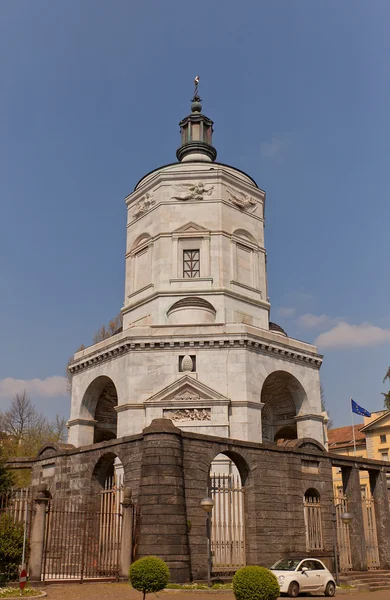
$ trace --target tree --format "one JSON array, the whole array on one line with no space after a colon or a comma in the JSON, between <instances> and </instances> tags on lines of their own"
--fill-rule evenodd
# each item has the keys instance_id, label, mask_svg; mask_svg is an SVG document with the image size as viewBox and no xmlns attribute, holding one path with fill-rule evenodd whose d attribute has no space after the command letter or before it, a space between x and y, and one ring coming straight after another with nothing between
<instances>
[{"instance_id":1,"label":"tree","mask_svg":"<svg viewBox=\"0 0 390 600\"><path fill-rule=\"evenodd\" d=\"M109 321L108 325L102 325L95 333L93 337L93 345L108 338L114 335L119 332L122 326L122 315L120 314L115 317Z\"/></svg>"},{"instance_id":2,"label":"tree","mask_svg":"<svg viewBox=\"0 0 390 600\"><path fill-rule=\"evenodd\" d=\"M14 395L10 408L6 412L2 414L0 422L2 431L18 443L32 430L36 432L44 428L46 421L45 417L37 412L26 392L26 391Z\"/></svg>"},{"instance_id":3,"label":"tree","mask_svg":"<svg viewBox=\"0 0 390 600\"><path fill-rule=\"evenodd\" d=\"M11 489L14 482L13 474L12 474L11 470L5 467L2 456L0 454L0 496L7 493Z\"/></svg>"},{"instance_id":4,"label":"tree","mask_svg":"<svg viewBox=\"0 0 390 600\"><path fill-rule=\"evenodd\" d=\"M0 429L3 435L2 445L5 457L26 456L31 456L36 455L40 447L46 443L64 441L66 436L66 422L64 418L57 415L53 423L48 421L44 415L38 412L25 391L14 396L9 409L3 413L0 413Z\"/></svg>"},{"instance_id":5,"label":"tree","mask_svg":"<svg viewBox=\"0 0 390 600\"><path fill-rule=\"evenodd\" d=\"M382 394L384 397L384 409L385 407L388 411L390 408L390 390L386 393L382 393ZM389 380L390 382L390 367L389 367L383 380L383 382L384 384L386 380Z\"/></svg>"}]
</instances>

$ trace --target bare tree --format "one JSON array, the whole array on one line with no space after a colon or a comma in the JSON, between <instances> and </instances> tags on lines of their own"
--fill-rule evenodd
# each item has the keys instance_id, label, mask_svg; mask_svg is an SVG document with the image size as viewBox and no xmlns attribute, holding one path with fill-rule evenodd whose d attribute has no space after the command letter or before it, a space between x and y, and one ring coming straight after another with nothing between
<instances>
[{"instance_id":1,"label":"bare tree","mask_svg":"<svg viewBox=\"0 0 390 600\"><path fill-rule=\"evenodd\" d=\"M66 419L58 414L57 414L54 421L49 425L54 442L66 442L67 434Z\"/></svg>"},{"instance_id":2,"label":"bare tree","mask_svg":"<svg viewBox=\"0 0 390 600\"><path fill-rule=\"evenodd\" d=\"M115 317L109 321L108 325L102 325L95 333L93 337L93 343L95 344L108 338L117 333L121 330L122 326L122 315L120 314Z\"/></svg>"},{"instance_id":3,"label":"bare tree","mask_svg":"<svg viewBox=\"0 0 390 600\"><path fill-rule=\"evenodd\" d=\"M2 414L1 421L2 431L9 436L12 436L18 443L22 439L28 430L35 429L40 429L45 426L46 422L45 417L37 412L29 397L25 391L14 395L10 408L6 412Z\"/></svg>"},{"instance_id":4,"label":"bare tree","mask_svg":"<svg viewBox=\"0 0 390 600\"><path fill-rule=\"evenodd\" d=\"M38 412L25 391L15 395L12 400L10 408L3 413L0 413L0 429L3 435L2 442L4 453L7 457L16 456L32 456L36 454L41 446L49 442L63 442L66 438L66 420L58 415L52 423L42 414Z\"/></svg>"}]
</instances>

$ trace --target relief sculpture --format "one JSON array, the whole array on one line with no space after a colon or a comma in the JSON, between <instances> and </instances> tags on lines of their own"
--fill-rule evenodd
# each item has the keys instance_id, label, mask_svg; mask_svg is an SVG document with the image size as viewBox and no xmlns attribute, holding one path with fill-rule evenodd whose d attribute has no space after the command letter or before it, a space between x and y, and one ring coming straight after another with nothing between
<instances>
[{"instance_id":1,"label":"relief sculpture","mask_svg":"<svg viewBox=\"0 0 390 600\"><path fill-rule=\"evenodd\" d=\"M172 197L171 199L182 200L186 201L191 200L195 201L204 199L204 196L210 196L214 188L213 184L210 186L206 186L201 182L194 184L183 184L180 186L184 191L183 195L177 195Z\"/></svg>"},{"instance_id":2,"label":"relief sculpture","mask_svg":"<svg viewBox=\"0 0 390 600\"><path fill-rule=\"evenodd\" d=\"M146 213L150 208L156 204L156 202L151 194L147 193L143 196L142 196L135 206L135 209L133 213L133 218L136 219L140 217Z\"/></svg>"},{"instance_id":3,"label":"relief sculpture","mask_svg":"<svg viewBox=\"0 0 390 600\"><path fill-rule=\"evenodd\" d=\"M162 416L176 422L187 421L211 421L211 408L191 408L189 409L165 409Z\"/></svg>"},{"instance_id":4,"label":"relief sculpture","mask_svg":"<svg viewBox=\"0 0 390 600\"><path fill-rule=\"evenodd\" d=\"M239 190L233 192L231 189L227 188L227 191L230 197L230 200L233 205L242 210L253 212L257 209L257 201L252 197L247 194L237 191Z\"/></svg>"}]
</instances>

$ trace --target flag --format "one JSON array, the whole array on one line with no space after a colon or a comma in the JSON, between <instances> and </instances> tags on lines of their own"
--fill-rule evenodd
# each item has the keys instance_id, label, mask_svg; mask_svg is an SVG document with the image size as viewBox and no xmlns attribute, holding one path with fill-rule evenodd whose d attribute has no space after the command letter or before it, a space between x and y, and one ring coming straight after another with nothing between
<instances>
[{"instance_id":1,"label":"flag","mask_svg":"<svg viewBox=\"0 0 390 600\"><path fill-rule=\"evenodd\" d=\"M364 408L359 405L352 399L351 400L351 404L352 412L362 416L371 417L371 413Z\"/></svg>"}]
</instances>

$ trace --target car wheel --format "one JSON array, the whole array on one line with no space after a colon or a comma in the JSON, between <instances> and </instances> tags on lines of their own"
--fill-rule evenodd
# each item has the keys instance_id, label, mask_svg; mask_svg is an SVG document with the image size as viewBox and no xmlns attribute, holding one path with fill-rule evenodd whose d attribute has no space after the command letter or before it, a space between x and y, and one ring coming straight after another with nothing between
<instances>
[{"instance_id":1,"label":"car wheel","mask_svg":"<svg viewBox=\"0 0 390 600\"><path fill-rule=\"evenodd\" d=\"M335 596L335 594L336 588L334 582L330 581L326 586L325 591L325 595L329 597L331 597Z\"/></svg>"},{"instance_id":2,"label":"car wheel","mask_svg":"<svg viewBox=\"0 0 390 600\"><path fill-rule=\"evenodd\" d=\"M296 598L299 594L299 584L296 582L291 582L288 589L288 595L291 597Z\"/></svg>"}]
</instances>

